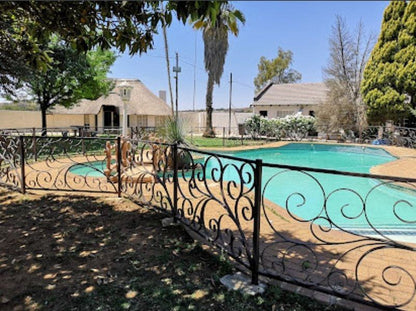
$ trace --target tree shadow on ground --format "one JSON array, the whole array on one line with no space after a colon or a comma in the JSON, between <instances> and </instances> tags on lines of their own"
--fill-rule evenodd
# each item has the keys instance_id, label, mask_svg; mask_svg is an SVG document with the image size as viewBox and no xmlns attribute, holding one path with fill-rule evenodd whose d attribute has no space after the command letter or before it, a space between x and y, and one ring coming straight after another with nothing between
<instances>
[{"instance_id":1,"label":"tree shadow on ground","mask_svg":"<svg viewBox=\"0 0 416 311\"><path fill-rule=\"evenodd\" d=\"M237 293L229 293L219 284L219 277L232 271L231 265L225 260L214 256L203 250L179 227L162 228L160 223L163 215L136 205L125 199L75 196L61 196L11 195L3 189L0 193L0 263L0 310L91 310L95 309L110 310L252 310L259 309L268 310L282 306L283 310L322 310L323 306L311 300L300 299L273 288L264 297L247 297Z\"/></svg>"}]
</instances>

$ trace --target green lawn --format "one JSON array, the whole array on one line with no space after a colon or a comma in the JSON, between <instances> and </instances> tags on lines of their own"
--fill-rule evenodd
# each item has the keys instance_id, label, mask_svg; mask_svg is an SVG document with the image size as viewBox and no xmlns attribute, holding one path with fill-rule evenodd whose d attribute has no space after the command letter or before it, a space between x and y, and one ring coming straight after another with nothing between
<instances>
[{"instance_id":1,"label":"green lawn","mask_svg":"<svg viewBox=\"0 0 416 311\"><path fill-rule=\"evenodd\" d=\"M266 143L268 141L262 140L243 139L243 143L240 139L224 139L220 137L212 138L207 138L199 136L192 136L194 137L189 137L187 138L190 143L196 147L204 148L227 147L232 147L246 145L244 146L251 145L262 145Z\"/></svg>"}]
</instances>

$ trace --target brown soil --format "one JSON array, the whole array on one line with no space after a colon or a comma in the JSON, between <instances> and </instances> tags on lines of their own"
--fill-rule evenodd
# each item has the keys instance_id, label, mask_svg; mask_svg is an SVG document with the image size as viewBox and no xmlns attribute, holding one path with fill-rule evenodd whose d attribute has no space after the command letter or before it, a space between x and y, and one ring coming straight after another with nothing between
<instances>
[{"instance_id":1,"label":"brown soil","mask_svg":"<svg viewBox=\"0 0 416 311\"><path fill-rule=\"evenodd\" d=\"M0 188L0 310L32 310L45 309L64 310L78 307L77 297L96 291L98 287L115 282L120 286L121 296L129 295L129 289L123 289L122 285L129 284L130 273L125 273L133 268L132 261L142 262L144 257L150 259L158 254L165 243L166 235L160 227L160 220L163 216L138 206L125 199L83 197L79 196L27 195L23 196ZM159 269L148 260L148 269Z\"/></svg>"},{"instance_id":2,"label":"brown soil","mask_svg":"<svg viewBox=\"0 0 416 311\"><path fill-rule=\"evenodd\" d=\"M230 263L222 257L214 256L204 250L186 234L181 226L162 228L161 223L163 215L139 206L128 200L111 197L29 194L24 195L0 188L0 310L204 310L342 310L335 306L324 306L309 298L305 298L270 287L263 297L244 296L236 292L229 292L220 285L219 277L233 272Z\"/></svg>"}]
</instances>

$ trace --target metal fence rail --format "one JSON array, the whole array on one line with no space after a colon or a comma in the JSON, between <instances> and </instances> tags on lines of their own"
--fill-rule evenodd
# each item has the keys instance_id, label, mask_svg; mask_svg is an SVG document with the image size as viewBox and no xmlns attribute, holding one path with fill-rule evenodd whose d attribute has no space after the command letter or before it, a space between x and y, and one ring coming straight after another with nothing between
<instances>
[{"instance_id":1,"label":"metal fence rail","mask_svg":"<svg viewBox=\"0 0 416 311\"><path fill-rule=\"evenodd\" d=\"M416 128L410 128L394 126L370 126L364 131L363 136L363 142L370 143L374 141L374 140L383 142L383 144L406 147L411 148L416 148Z\"/></svg>"},{"instance_id":2,"label":"metal fence rail","mask_svg":"<svg viewBox=\"0 0 416 311\"><path fill-rule=\"evenodd\" d=\"M104 192L127 196L140 204L153 207L173 217L204 239L228 253L231 257L251 271L253 284L257 284L261 275L316 289L320 291L378 307L412 310L416 309L416 212L416 179L402 178L264 163L260 160L251 160L158 142L135 139L107 138L19 136L0 135L0 183L22 191L31 190L93 192ZM380 213L387 213L392 225L386 226L378 217ZM387 200L380 196L385 192L395 194ZM336 184L327 181L334 176L341 178ZM288 186L288 175L297 180Z\"/></svg>"}]
</instances>

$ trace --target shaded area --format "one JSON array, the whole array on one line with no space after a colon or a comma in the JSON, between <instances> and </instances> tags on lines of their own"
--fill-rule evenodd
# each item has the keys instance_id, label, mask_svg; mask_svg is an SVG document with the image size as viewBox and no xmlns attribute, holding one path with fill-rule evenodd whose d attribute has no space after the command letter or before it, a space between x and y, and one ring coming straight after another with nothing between
<instances>
[{"instance_id":1,"label":"shaded area","mask_svg":"<svg viewBox=\"0 0 416 311\"><path fill-rule=\"evenodd\" d=\"M212 256L186 235L181 227L161 228L160 222L162 215L140 207L124 199L72 196L61 197L50 195L44 196L16 194L0 188L0 280L0 310L9 310L197 310L339 310L340 308L323 306L310 299L287 293L272 286L263 297L246 297L234 292L228 292L219 284L219 278L225 274L232 272L232 267L224 257Z\"/></svg>"}]
</instances>

